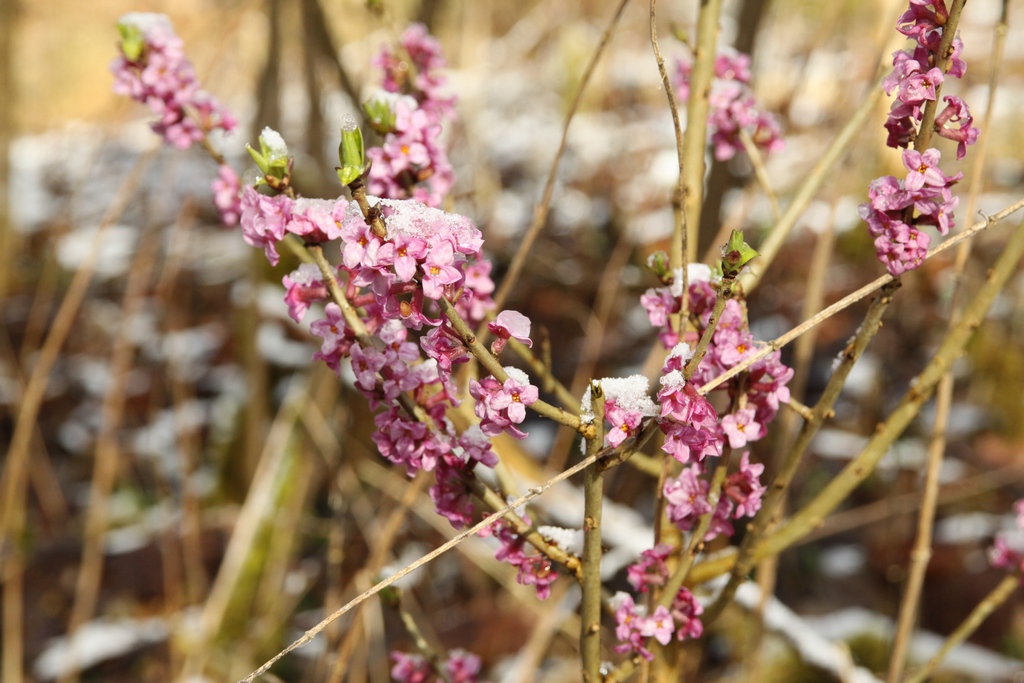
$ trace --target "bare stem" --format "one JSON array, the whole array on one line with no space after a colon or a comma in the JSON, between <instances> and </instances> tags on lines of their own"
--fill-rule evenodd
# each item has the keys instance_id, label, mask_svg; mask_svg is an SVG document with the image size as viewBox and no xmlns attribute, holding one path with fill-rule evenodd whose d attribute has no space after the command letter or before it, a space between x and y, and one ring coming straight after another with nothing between
<instances>
[{"instance_id":1,"label":"bare stem","mask_svg":"<svg viewBox=\"0 0 1024 683\"><path fill-rule=\"evenodd\" d=\"M531 489L524 495L497 510L472 527L461 532L445 543L353 599L317 624L297 640L243 679L238 683L250 683L290 652L308 643L334 621L370 597L460 544L503 518L513 521L518 518L513 511L538 497L552 486L587 468L603 458L610 456L617 457L619 462L629 457L632 452L642 447L653 430L651 421L628 448L605 448L593 455L586 457L579 463L553 477L544 483Z\"/></svg>"},{"instance_id":2,"label":"bare stem","mask_svg":"<svg viewBox=\"0 0 1024 683\"><path fill-rule=\"evenodd\" d=\"M904 683L922 683L932 674L946 656L957 646L965 641L991 613L1007 600L1020 583L1020 577L1016 575L1008 575L974 609L969 615L946 640L938 652L922 667L904 679Z\"/></svg>"},{"instance_id":3,"label":"bare stem","mask_svg":"<svg viewBox=\"0 0 1024 683\"><path fill-rule=\"evenodd\" d=\"M803 213L825 181L832 178L832 171L856 136L863 130L865 122L872 113L883 92L876 82L847 123L828 147L814 166L781 216L766 237L757 247L759 258L754 261L753 266L741 275L739 279L745 293L749 294L759 284L760 279L779 252Z\"/></svg>"},{"instance_id":4,"label":"bare stem","mask_svg":"<svg viewBox=\"0 0 1024 683\"><path fill-rule=\"evenodd\" d=\"M939 380L960 354L980 324L998 293L1002 290L1024 252L1024 221L1017 228L990 273L987 280L965 310L963 318L946 338L928 365L911 383L910 387L885 423L879 425L874 435L860 454L852 461L808 504L758 546L757 553L759 557L777 553L814 528L872 472L880 459L908 425L934 390Z\"/></svg>"},{"instance_id":5,"label":"bare stem","mask_svg":"<svg viewBox=\"0 0 1024 683\"><path fill-rule=\"evenodd\" d=\"M583 679L585 683L601 683L601 673L601 594L602 582L600 569L602 553L601 542L601 525L603 498L603 477L600 463L596 463L584 471L584 521L583 525L584 537L581 584L582 596L580 642ZM604 439L604 412L603 389L599 381L592 381L591 386L592 408L594 416L595 435L587 441L587 456L594 456L601 451Z\"/></svg>"},{"instance_id":6,"label":"bare stem","mask_svg":"<svg viewBox=\"0 0 1024 683\"><path fill-rule=\"evenodd\" d=\"M690 380L695 373L701 361L706 353L719 321L727 302L732 296L732 287L735 281L733 278L723 278L721 285L717 293L717 298L707 325L694 351L693 355L685 366L683 374L686 380Z\"/></svg>"},{"instance_id":7,"label":"bare stem","mask_svg":"<svg viewBox=\"0 0 1024 683\"><path fill-rule=\"evenodd\" d=\"M695 261L697 257L698 236L701 220L701 212L704 196L705 159L707 122L711 84L714 74L722 0L701 0L696 39L693 46L694 62L690 80L690 92L687 104L687 126L684 137L684 161L681 171L684 176L683 203L687 236L687 262Z\"/></svg>"},{"instance_id":8,"label":"bare stem","mask_svg":"<svg viewBox=\"0 0 1024 683\"><path fill-rule=\"evenodd\" d=\"M676 143L677 159L679 173L672 201L673 207L674 225L669 254L670 266L674 272L682 272L682 292L680 297L681 311L674 316L673 327L681 334L687 318L688 302L688 287L686 266L688 261L688 244L687 217L683 207L683 198L685 194L685 178L684 174L685 162L684 141L674 88L669 77L660 49L657 34L656 8L657 0L650 0L650 27L652 47L671 113Z\"/></svg>"},{"instance_id":9,"label":"bare stem","mask_svg":"<svg viewBox=\"0 0 1024 683\"><path fill-rule=\"evenodd\" d=\"M777 224L781 219L781 211L777 196L773 188L761 153L749 132L744 128L739 128L739 137L753 168L756 180L761 187L771 207L773 218Z\"/></svg>"}]
</instances>

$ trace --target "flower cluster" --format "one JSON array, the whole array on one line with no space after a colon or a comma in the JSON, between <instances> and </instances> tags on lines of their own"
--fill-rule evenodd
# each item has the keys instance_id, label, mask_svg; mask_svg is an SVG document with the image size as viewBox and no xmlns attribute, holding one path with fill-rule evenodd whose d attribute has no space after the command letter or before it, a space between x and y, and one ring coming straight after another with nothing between
<instances>
[{"instance_id":1,"label":"flower cluster","mask_svg":"<svg viewBox=\"0 0 1024 683\"><path fill-rule=\"evenodd\" d=\"M169 19L163 14L131 13L120 18L118 26L122 39L120 45L121 54L109 66L115 77L114 92L125 95L147 106L158 118L150 127L168 143L182 149L190 147L192 143L201 141L211 132L218 129L229 131L235 127L237 121L216 99L200 88L193 66L184 56L182 41L175 33Z\"/></svg>"},{"instance_id":2,"label":"flower cluster","mask_svg":"<svg viewBox=\"0 0 1024 683\"><path fill-rule=\"evenodd\" d=\"M480 381L470 379L469 392L476 402L474 408L475 414L481 419L480 427L485 435L495 436L505 431L517 439L525 439L526 433L515 427L525 419L526 407L537 401L539 395L538 388L529 382L529 378L524 372L513 367L503 368L509 377L503 383L490 376Z\"/></svg>"},{"instance_id":3,"label":"flower cluster","mask_svg":"<svg viewBox=\"0 0 1024 683\"><path fill-rule=\"evenodd\" d=\"M922 153L909 149L903 151L903 162L909 173L904 181L890 175L873 180L869 189L869 202L860 205L858 211L873 237L878 257L892 275L897 276L920 265L926 255L931 237L921 230L917 226L932 225L944 236L953 225L953 212L960 200L951 194L951 187L963 177L959 171L955 176L946 176L938 166L940 152L934 148Z\"/></svg>"},{"instance_id":4,"label":"flower cluster","mask_svg":"<svg viewBox=\"0 0 1024 683\"><path fill-rule=\"evenodd\" d=\"M911 0L909 8L897 21L897 31L918 43L912 51L898 51L893 54L893 70L883 81L883 87L887 95L897 93L885 125L888 132L887 144L892 147L906 147L915 139L917 127L923 119L925 103L937 100L937 92L947 76L962 78L967 65L960 57L964 46L958 35L954 36L945 74L937 65L943 56L938 53L949 16L945 0ZM946 107L935 119L935 133L958 142L957 159L964 158L967 145L976 143L979 130L971 126L973 120L966 104L959 97L945 97Z\"/></svg>"},{"instance_id":5,"label":"flower cluster","mask_svg":"<svg viewBox=\"0 0 1024 683\"><path fill-rule=\"evenodd\" d=\"M953 224L953 212L958 202L949 189L963 175L947 176L938 168L940 153L937 149L917 150L904 149L903 160L909 174L903 182L889 175L871 182L868 202L859 206L859 214L866 222L873 237L878 258L894 277L916 268L924 261L931 238L919 226L933 225L944 236ZM957 35L952 38L950 55L939 54L941 42L948 29L949 14L944 0L911 0L909 7L897 22L897 30L917 44L911 51L901 50L893 54L893 70L882 82L885 93L896 95L885 124L888 146L905 148L918 140L926 106L931 102L937 104L939 89L946 77L961 78L967 66L961 56L964 46ZM967 146L976 143L979 134L966 103L957 96L943 97L946 106L934 118L934 133L957 142L957 160L965 156ZM945 63L945 73L939 65Z\"/></svg>"},{"instance_id":6,"label":"flower cluster","mask_svg":"<svg viewBox=\"0 0 1024 683\"><path fill-rule=\"evenodd\" d=\"M290 317L300 322L313 305L324 303L324 316L310 323L311 332L321 339L321 347L314 357L338 372L349 357L356 387L378 411L373 439L384 458L405 467L410 477L421 470L434 471L437 483L429 490L437 510L458 529L472 523L473 508L466 480L477 463L490 467L497 463L487 437L504 429L523 435L513 425L522 422L526 406L536 400L538 391L511 369L514 378L492 390L486 401L477 395L482 424L458 433L445 415L446 409L460 404L450 378L453 364L468 359L468 352L435 302L445 296L471 325L479 323L494 303L489 299L493 288L481 254L482 236L469 219L440 211L411 200L376 200L386 228L384 236L373 232L357 205L342 198L323 200L264 195L247 186L241 197L241 225L246 242L263 249L271 263L278 262L277 243L290 233L309 244L338 243L341 263L333 273L349 301L361 311L363 325L372 336L372 343L359 342L337 303L328 301L329 288L320 269L307 263L283 278ZM504 311L509 336L525 338L530 322ZM402 395L409 396L424 413L415 417L395 404ZM417 341L409 333L426 329Z\"/></svg>"},{"instance_id":7,"label":"flower cluster","mask_svg":"<svg viewBox=\"0 0 1024 683\"><path fill-rule=\"evenodd\" d=\"M1024 575L1024 499L1016 501L1014 508L1016 515L1016 529L1011 532L1004 532L997 534L992 547L988 551L990 562L994 567Z\"/></svg>"},{"instance_id":8,"label":"flower cluster","mask_svg":"<svg viewBox=\"0 0 1024 683\"><path fill-rule=\"evenodd\" d=\"M747 131L757 147L768 153L778 151L783 145L780 126L772 114L759 110L749 84L750 78L750 56L732 50L721 52L716 58L714 76L709 97L708 128L716 159L720 161L731 159L742 146L740 131ZM677 60L674 84L679 101L685 102L689 99L692 61L681 58Z\"/></svg>"},{"instance_id":9,"label":"flower cluster","mask_svg":"<svg viewBox=\"0 0 1024 683\"><path fill-rule=\"evenodd\" d=\"M501 521L480 531L479 536L493 535L500 541L500 546L494 558L508 563L518 569L517 582L522 585L534 585L538 599L544 600L550 596L551 586L557 578L557 574L550 560L543 554L527 554L526 549L527 545L525 539L517 534L508 523ZM523 515L523 520L530 524L529 515Z\"/></svg>"},{"instance_id":10,"label":"flower cluster","mask_svg":"<svg viewBox=\"0 0 1024 683\"><path fill-rule=\"evenodd\" d=\"M751 365L745 375L723 385L719 390L727 391L737 399L738 409L720 418L707 400L697 392L697 388L749 358L756 350L756 343L749 329L743 305L735 299L728 300L712 335L707 351L688 382L682 373L692 354L688 344L678 342L679 333L671 328L669 315L680 312L682 272L676 272L668 285L648 290L641 298L652 325L660 328L659 335L665 345L675 344L662 369L661 386L658 397L661 408L660 426L666 437L663 449L682 463L700 463L707 455L720 455L726 440L731 448L740 448L767 435L767 425L776 417L780 404L789 401L788 383L794 372L781 362L781 354L777 351ZM698 328L696 333L701 336L709 324L717 294L710 269L706 266L691 265L687 270L689 311Z\"/></svg>"},{"instance_id":11,"label":"flower cluster","mask_svg":"<svg viewBox=\"0 0 1024 683\"><path fill-rule=\"evenodd\" d=\"M452 683L487 683L479 678L481 662L479 657L460 649L450 651L447 659L442 666L444 677L436 675L428 660L423 656L396 651L390 652L390 658L395 662L390 673L392 679L397 683L435 683L442 680L446 680Z\"/></svg>"},{"instance_id":12,"label":"flower cluster","mask_svg":"<svg viewBox=\"0 0 1024 683\"><path fill-rule=\"evenodd\" d=\"M721 534L732 535L734 531L730 519L752 516L761 508L761 501L765 488L759 481L764 469L764 464L750 464L748 452L743 452L739 469L726 477L721 494L714 505L709 498L709 483L700 478L700 468L696 466L686 468L676 477L667 479L663 489L666 505L666 515L681 531L691 531L702 516L713 511L713 515L704 540L710 540Z\"/></svg>"},{"instance_id":13,"label":"flower cluster","mask_svg":"<svg viewBox=\"0 0 1024 683\"><path fill-rule=\"evenodd\" d=\"M648 593L652 587L661 587L668 581L669 571L666 562L672 548L666 544L659 544L652 549L642 552L640 561L627 567L627 578L632 587L641 593ZM705 610L687 588L681 586L669 611L676 627L676 638L681 641L688 638L692 639L699 638L703 632L703 625L699 617Z\"/></svg>"},{"instance_id":14,"label":"flower cluster","mask_svg":"<svg viewBox=\"0 0 1024 683\"><path fill-rule=\"evenodd\" d=\"M368 176L368 188L371 193L384 197L399 199L412 198L434 207L439 206L453 184L453 171L445 149L439 139L443 121L453 117L455 98L441 95L446 79L436 71L446 66L440 46L422 24L413 24L402 34L397 51L386 46L373 62L384 70L383 89L366 104L365 109L375 129L384 136L383 145L366 150L372 163Z\"/></svg>"},{"instance_id":15,"label":"flower cluster","mask_svg":"<svg viewBox=\"0 0 1024 683\"><path fill-rule=\"evenodd\" d=\"M645 607L636 604L632 596L620 591L612 597L611 604L615 611L616 629L616 638L621 642L613 649L620 653L638 654L649 661L653 659L653 654L645 647L646 639L653 637L659 644L666 645L674 638L680 640L698 638L703 632L703 625L698 616L703 613L703 608L685 587L680 589L671 607L658 606L651 615L647 616ZM668 577L666 567L661 581ZM643 586L642 591L646 592L648 586ZM664 568L663 558L660 565Z\"/></svg>"},{"instance_id":16,"label":"flower cluster","mask_svg":"<svg viewBox=\"0 0 1024 683\"><path fill-rule=\"evenodd\" d=\"M284 194L272 196L262 194L250 185L242 190L239 206L243 237L250 246L263 248L269 262L276 266L280 259L275 246L289 233L298 236L306 243L318 244L334 240L341 236L342 221L348 216L350 222L354 221L353 212L348 211L349 203L344 197L331 200L302 198L295 200Z\"/></svg>"},{"instance_id":17,"label":"flower cluster","mask_svg":"<svg viewBox=\"0 0 1024 683\"><path fill-rule=\"evenodd\" d=\"M649 381L644 375L634 375L626 378L604 378L600 380L605 402L605 419L612 427L605 432L605 446L617 447L627 439L635 436L644 418L657 416L658 408L648 395ZM581 418L584 422L593 423L593 418L591 389L588 385L581 402Z\"/></svg>"}]
</instances>

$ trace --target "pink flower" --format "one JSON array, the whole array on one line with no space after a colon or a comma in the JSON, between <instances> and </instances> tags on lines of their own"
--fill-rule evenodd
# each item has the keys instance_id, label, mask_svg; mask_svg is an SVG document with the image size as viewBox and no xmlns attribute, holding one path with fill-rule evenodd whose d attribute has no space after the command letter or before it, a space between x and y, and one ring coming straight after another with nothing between
<instances>
[{"instance_id":1,"label":"pink flower","mask_svg":"<svg viewBox=\"0 0 1024 683\"><path fill-rule=\"evenodd\" d=\"M645 637L654 637L661 645L667 645L672 638L675 628L673 619L668 609L662 606L658 606L653 615L645 619L643 625L640 630L640 634Z\"/></svg>"},{"instance_id":2,"label":"pink flower","mask_svg":"<svg viewBox=\"0 0 1024 683\"><path fill-rule=\"evenodd\" d=\"M739 470L727 477L723 489L724 494L735 503L734 518L754 516L761 506L761 499L765 490L759 479L764 470L764 465L759 463L751 464L749 460L749 452L744 452L741 459Z\"/></svg>"},{"instance_id":3,"label":"pink flower","mask_svg":"<svg viewBox=\"0 0 1024 683\"><path fill-rule=\"evenodd\" d=\"M424 295L431 299L440 299L443 294L445 285L455 285L462 280L463 274L455 265L455 254L451 243L444 240L429 250L421 267L424 274L422 281Z\"/></svg>"},{"instance_id":4,"label":"pink flower","mask_svg":"<svg viewBox=\"0 0 1024 683\"><path fill-rule=\"evenodd\" d=\"M763 435L761 425L754 420L755 410L751 408L745 408L725 416L722 420L722 428L729 441L730 447L734 449L742 448L749 441L757 440Z\"/></svg>"},{"instance_id":5,"label":"pink flower","mask_svg":"<svg viewBox=\"0 0 1024 683\"><path fill-rule=\"evenodd\" d=\"M703 632L703 626L701 621L698 617L703 613L704 609L688 589L683 586L672 604L671 613L677 627L676 638L681 641L687 638L694 639L699 638Z\"/></svg>"},{"instance_id":6,"label":"pink flower","mask_svg":"<svg viewBox=\"0 0 1024 683\"><path fill-rule=\"evenodd\" d=\"M652 587L659 587L664 585L669 575L669 571L666 562L671 553L672 547L662 542L653 548L642 552L639 561L627 567L627 579L634 589L646 594Z\"/></svg>"},{"instance_id":7,"label":"pink flower","mask_svg":"<svg viewBox=\"0 0 1024 683\"><path fill-rule=\"evenodd\" d=\"M480 382L470 379L470 393L476 401L474 412L481 419L480 427L485 435L494 436L504 431L519 439L525 438L526 434L514 426L525 420L526 408L537 400L539 395L537 387L529 384L529 379L522 371L506 366L505 370L509 375L505 382L500 383L490 375Z\"/></svg>"},{"instance_id":8,"label":"pink flower","mask_svg":"<svg viewBox=\"0 0 1024 683\"><path fill-rule=\"evenodd\" d=\"M695 526L700 517L712 511L712 507L708 499L708 482L698 478L696 471L692 468L685 468L678 477L668 479L664 486L663 493L667 504L666 512L670 520L683 531L689 531Z\"/></svg>"},{"instance_id":9,"label":"pink flower","mask_svg":"<svg viewBox=\"0 0 1024 683\"><path fill-rule=\"evenodd\" d=\"M480 658L461 649L456 649L449 652L449 656L444 666L448 673L451 683L480 683L478 678L481 668L481 663Z\"/></svg>"},{"instance_id":10,"label":"pink flower","mask_svg":"<svg viewBox=\"0 0 1024 683\"><path fill-rule=\"evenodd\" d=\"M283 284L286 290L285 301L288 306L289 316L297 323L301 322L311 303L317 302L326 298L328 294L322 275L318 267L313 264L301 264L299 268L283 278Z\"/></svg>"},{"instance_id":11,"label":"pink flower","mask_svg":"<svg viewBox=\"0 0 1024 683\"><path fill-rule=\"evenodd\" d=\"M334 216L336 212L343 213L349 203L343 198L332 200L300 198L294 203L289 221L286 226L286 230L301 237L305 243L322 243L338 239L341 235L340 227L335 221Z\"/></svg>"},{"instance_id":12,"label":"pink flower","mask_svg":"<svg viewBox=\"0 0 1024 683\"><path fill-rule=\"evenodd\" d=\"M617 653L633 652L640 655L649 661L653 659L653 654L644 647L644 637L641 631L648 626L648 621L643 612L642 608L636 605L633 599L628 593L618 592L613 597L611 601L612 605L615 610L616 628L616 637L621 643L614 648Z\"/></svg>"},{"instance_id":13,"label":"pink flower","mask_svg":"<svg viewBox=\"0 0 1024 683\"><path fill-rule=\"evenodd\" d=\"M750 87L749 56L734 52L724 52L716 57L715 73L709 98L708 129L716 160L727 160L743 149L740 139L740 130L747 130L758 147L769 153L779 150L783 145L780 126L772 115L758 109ZM681 103L689 100L692 66L689 60L679 59L677 63L674 86Z\"/></svg>"},{"instance_id":14,"label":"pink flower","mask_svg":"<svg viewBox=\"0 0 1024 683\"><path fill-rule=\"evenodd\" d=\"M531 322L529 318L519 312L511 310L504 310L497 315L494 320L488 323L488 329L496 336L491 345L491 352L496 356L500 354L510 338L514 338L528 347L532 347L532 341L529 337L531 326Z\"/></svg>"},{"instance_id":15,"label":"pink flower","mask_svg":"<svg viewBox=\"0 0 1024 683\"><path fill-rule=\"evenodd\" d=\"M241 208L241 225L245 241L252 246L262 247L269 262L276 266L279 260L279 256L276 250L276 243L284 238L287 223L291 215L293 201L283 194L272 197L260 194L252 186L246 186L243 191L240 204Z\"/></svg>"},{"instance_id":16,"label":"pink flower","mask_svg":"<svg viewBox=\"0 0 1024 683\"><path fill-rule=\"evenodd\" d=\"M627 410L619 407L618 403L613 400L606 402L605 419L611 424L611 428L606 433L606 443L614 448L618 446L635 433L643 418L643 413L636 409Z\"/></svg>"},{"instance_id":17,"label":"pink flower","mask_svg":"<svg viewBox=\"0 0 1024 683\"><path fill-rule=\"evenodd\" d=\"M408 654L397 651L390 652L390 658L396 662L390 672L391 678L397 683L428 683L433 677L429 662L422 655Z\"/></svg>"},{"instance_id":18,"label":"pink flower","mask_svg":"<svg viewBox=\"0 0 1024 683\"><path fill-rule=\"evenodd\" d=\"M340 360L347 352L354 340L354 336L345 325L342 313L337 304L329 303L325 308L326 318L315 321L311 324L311 332L315 335L323 338L320 352L314 354L314 360L323 360L333 370L338 371Z\"/></svg>"},{"instance_id":19,"label":"pink flower","mask_svg":"<svg viewBox=\"0 0 1024 683\"><path fill-rule=\"evenodd\" d=\"M435 468L436 484L429 489L429 494L435 505L435 511L447 519L455 529L461 529L473 523L473 507L471 493L464 479L465 475L461 467L454 467L450 465L443 459L438 459Z\"/></svg>"},{"instance_id":20,"label":"pink flower","mask_svg":"<svg viewBox=\"0 0 1024 683\"><path fill-rule=\"evenodd\" d=\"M211 186L214 204L220 215L222 223L226 226L231 227L237 224L241 215L241 189L239 177L231 167L225 164L219 167L217 178L213 181Z\"/></svg>"}]
</instances>

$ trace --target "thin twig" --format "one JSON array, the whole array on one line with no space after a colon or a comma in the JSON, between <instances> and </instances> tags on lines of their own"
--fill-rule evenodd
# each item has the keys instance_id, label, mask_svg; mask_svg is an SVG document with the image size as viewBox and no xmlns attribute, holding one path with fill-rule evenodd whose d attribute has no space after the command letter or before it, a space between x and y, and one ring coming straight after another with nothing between
<instances>
[{"instance_id":1,"label":"thin twig","mask_svg":"<svg viewBox=\"0 0 1024 683\"><path fill-rule=\"evenodd\" d=\"M545 225L552 200L558 167L566 149L569 128L582 100L583 94L620 18L629 0L621 0L601 39L581 77L579 86L566 116L559 145L551 164L542 197L535 209L532 223L526 232L503 280L494 297L495 309L499 311L503 308L520 275L533 244ZM484 322L477 331L477 337L485 342L488 330Z\"/></svg>"},{"instance_id":2,"label":"thin twig","mask_svg":"<svg viewBox=\"0 0 1024 683\"><path fill-rule=\"evenodd\" d=\"M735 280L732 278L724 277L717 293L716 300L707 325L691 357L684 368L683 375L688 382L695 373L709 346L719 321L728 301L732 296L732 290Z\"/></svg>"},{"instance_id":3,"label":"thin twig","mask_svg":"<svg viewBox=\"0 0 1024 683\"><path fill-rule=\"evenodd\" d=\"M684 162L681 170L684 176L683 203L687 233L687 262L696 261L702 208L704 200L704 187L707 120L710 104L710 93L717 53L717 42L722 0L701 0L697 27L697 35L693 45L694 61L690 77L690 87L687 105L687 125L683 140Z\"/></svg>"},{"instance_id":4,"label":"thin twig","mask_svg":"<svg viewBox=\"0 0 1024 683\"><path fill-rule=\"evenodd\" d=\"M562 472L540 485L532 488L524 495L488 516L472 527L459 533L447 542L370 588L324 619L287 647L243 679L238 683L251 683L254 679L267 671L273 664L292 651L308 643L332 622L365 600L460 544L468 538L491 526L520 507L535 499L555 484L566 479L588 467L617 449L606 448L594 455L586 458L576 465ZM643 443L638 439L635 447L640 447Z\"/></svg>"},{"instance_id":5,"label":"thin twig","mask_svg":"<svg viewBox=\"0 0 1024 683\"><path fill-rule=\"evenodd\" d=\"M1020 583L1020 577L1016 575L1009 575L1004 578L974 609L969 615L946 640L938 652L922 667L904 679L904 683L921 683L931 675L950 651L965 641L991 613L1007 600Z\"/></svg>"},{"instance_id":6,"label":"thin twig","mask_svg":"<svg viewBox=\"0 0 1024 683\"><path fill-rule=\"evenodd\" d=\"M602 580L600 568L602 553L601 543L603 492L603 477L600 463L596 463L584 471L584 516L583 527L584 537L581 584L582 595L581 612L580 645L584 683L600 683L602 679L601 670L601 596ZM590 384L595 435L587 441L587 456L595 457L600 452L604 439L604 422L605 410L603 389L600 381L594 381Z\"/></svg>"},{"instance_id":7,"label":"thin twig","mask_svg":"<svg viewBox=\"0 0 1024 683\"><path fill-rule=\"evenodd\" d=\"M762 274L766 272L805 210L817 192L831 176L832 171L856 136L864 129L864 124L873 111L883 92L877 83L873 83L871 90L864 98L860 106L815 164L779 219L762 242L757 247L759 257L753 264L754 268L749 269L741 275L739 280L744 292L748 294L759 284Z\"/></svg>"},{"instance_id":8,"label":"thin twig","mask_svg":"<svg viewBox=\"0 0 1024 683\"><path fill-rule=\"evenodd\" d=\"M677 184L672 198L674 222L669 254L670 266L674 273L680 273L682 278L681 294L679 298L681 311L673 316L672 323L673 327L681 336L687 319L689 302L686 264L693 259L689 258L689 239L687 217L683 204L686 178L684 174L685 162L685 144L673 85L670 79L661 53L657 35L656 0L650 0L650 30L652 47L671 114L676 145L678 171ZM696 245L693 248L695 254Z\"/></svg>"},{"instance_id":9,"label":"thin twig","mask_svg":"<svg viewBox=\"0 0 1024 683\"><path fill-rule=\"evenodd\" d=\"M777 195L773 188L761 153L750 134L745 128L739 128L739 138L750 161L757 181L769 202L776 225L781 219L781 211Z\"/></svg>"}]
</instances>

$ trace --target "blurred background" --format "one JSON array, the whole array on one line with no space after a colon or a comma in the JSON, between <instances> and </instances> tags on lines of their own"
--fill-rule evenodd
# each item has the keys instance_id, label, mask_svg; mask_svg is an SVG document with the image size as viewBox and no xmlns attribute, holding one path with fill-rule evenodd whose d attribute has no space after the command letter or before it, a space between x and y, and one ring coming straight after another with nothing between
<instances>
[{"instance_id":1,"label":"blurred background","mask_svg":"<svg viewBox=\"0 0 1024 683\"><path fill-rule=\"evenodd\" d=\"M265 125L281 131L295 156L295 186L304 196L335 197L339 121L375 90L381 76L369 61L413 20L425 23L444 46L458 118L444 130L457 180L448 208L475 219L500 280L534 214L579 80L618 2L379 1L383 13L358 0L0 1L0 384L4 681L227 681L241 678L351 597L454 535L424 493L378 455L370 438L371 414L349 383L309 360L318 346L287 315L280 279L297 265L286 257L276 269L218 221L209 190L217 168L201 150L161 149L141 106L112 94L109 65L117 50L116 20L128 10L168 13L204 86L239 116L240 128L213 141L239 172L251 164L243 150ZM638 300L656 280L643 266L648 254L667 245L677 168L672 122L650 45L649 5L629 2L570 127L549 220L508 306L533 318L535 340L548 340L557 377L581 395L587 378L658 372L655 335ZM807 647L807 636L772 616L784 611L821 638L826 657L882 672L915 531L925 450L935 410L928 406L865 484L812 537L781 557L763 621L756 604L736 605L687 655L689 681L833 681L844 677ZM920 629L945 636L1001 578L984 557L995 531L1012 526L1011 503L1024 494L1024 282L1018 273L955 369L957 380L932 558L921 603ZM761 107L779 117L786 147L767 159L767 175L783 206L875 82L881 61L905 43L893 28L905 0L737 0L725 2L720 44L752 54L752 82ZM431 643L477 653L492 681L578 681L574 590L564 578L546 603L520 585L484 539L473 539L413 575L402 600L425 627ZM748 305L754 337L769 340L883 272L857 211L872 177L903 173L899 154L884 146L885 99L813 201ZM882 330L858 365L794 484L791 508L809 498L854 455L923 367L946 330L952 289L950 253L905 277ZM388 681L389 650L414 648L395 611L374 598L275 666L265 681ZM976 210L990 215L1024 193L1024 1L1009 2L1009 30ZM755 247L775 218L745 156L710 165L699 252L714 255L720 229L740 228ZM653 481L625 466L611 475L608 544L612 591L626 586L624 568L650 540ZM987 621L941 680L1009 680L1024 667L1024 615L1016 597ZM960 24L968 73L943 93L963 96L979 124L985 115L1000 0L971 0ZM826 322L783 358L797 369L793 393L812 405L868 305L864 301ZM529 440L500 449L524 489L579 457L571 436L541 422L528 422ZM670 68L690 51L677 37L694 33L697 1L659 2L660 45ZM553 524L578 528L583 507L572 483L546 493L535 514ZM1001 224L976 237L963 285L973 292L1007 237ZM785 411L752 455L771 467L798 421ZM958 166L951 146L941 146L946 173L969 169L971 154ZM972 224L964 181L956 229ZM809 268L816 248L828 261L818 276ZM25 444L12 442L19 419Z\"/></svg>"}]
</instances>

